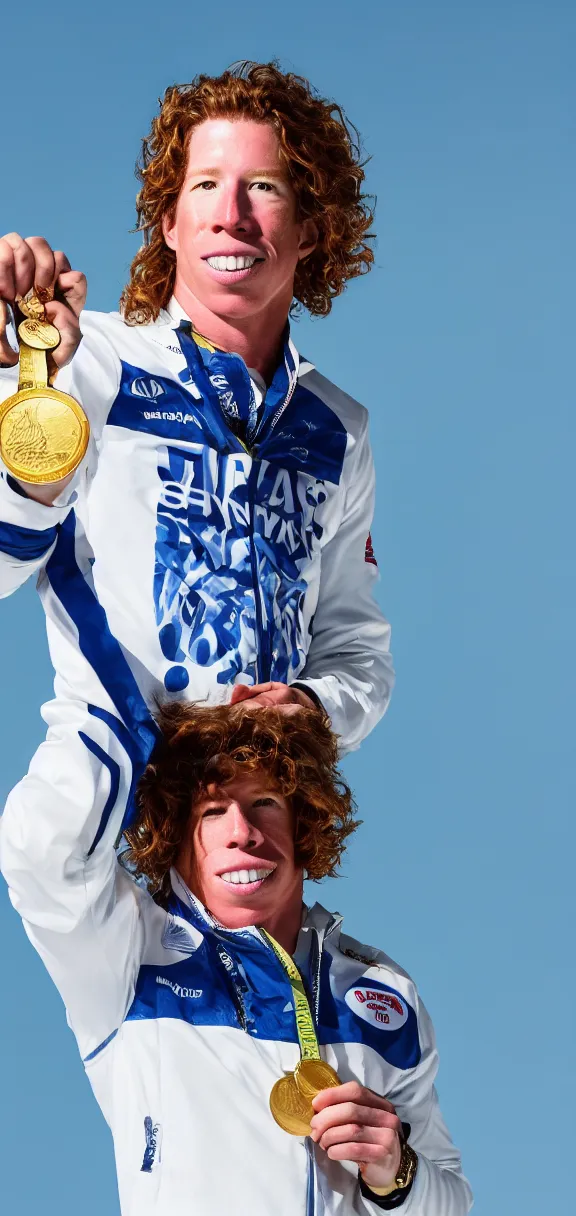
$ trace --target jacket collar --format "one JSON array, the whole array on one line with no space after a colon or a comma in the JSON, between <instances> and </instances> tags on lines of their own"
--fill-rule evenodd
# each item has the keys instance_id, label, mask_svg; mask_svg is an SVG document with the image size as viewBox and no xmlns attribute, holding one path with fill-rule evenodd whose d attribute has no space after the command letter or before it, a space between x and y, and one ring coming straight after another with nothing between
<instances>
[{"instance_id":1,"label":"jacket collar","mask_svg":"<svg viewBox=\"0 0 576 1216\"><path fill-rule=\"evenodd\" d=\"M172 331L179 326L182 321L188 322L193 325L192 319L186 314L174 296L172 296L166 308L161 310L154 325L169 327ZM300 355L292 340L291 332L288 338L288 345L294 364L297 380L314 368L314 364Z\"/></svg>"},{"instance_id":2,"label":"jacket collar","mask_svg":"<svg viewBox=\"0 0 576 1216\"><path fill-rule=\"evenodd\" d=\"M173 867L170 872L173 891L182 904L189 909L194 920L199 921L208 929L216 932L223 931L228 935L244 935L249 934L261 940L258 929L254 926L247 926L236 930L225 927L214 918L211 913L189 889L177 870ZM303 915L297 950L298 955L302 951L308 952L310 938L315 935L321 947L325 938L340 928L343 918L340 914L327 911L322 905L316 903L310 908L303 903Z\"/></svg>"}]
</instances>

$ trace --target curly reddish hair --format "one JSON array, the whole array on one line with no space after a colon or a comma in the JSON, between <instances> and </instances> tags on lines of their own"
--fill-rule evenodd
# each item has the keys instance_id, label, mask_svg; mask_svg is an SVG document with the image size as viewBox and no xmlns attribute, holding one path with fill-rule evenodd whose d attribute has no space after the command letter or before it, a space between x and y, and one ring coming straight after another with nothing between
<instances>
[{"instance_id":1,"label":"curly reddish hair","mask_svg":"<svg viewBox=\"0 0 576 1216\"><path fill-rule=\"evenodd\" d=\"M293 298L313 315L328 315L334 297L342 292L348 280L369 271L373 263L371 224L374 215L361 190L364 174L357 132L337 104L318 97L307 80L290 72L282 73L275 61L266 64L247 62L234 66L215 77L199 74L191 83L168 87L144 144L135 172L142 185L137 200L138 227L146 233L146 242L132 262L130 280L121 297L121 308L128 324L150 323L170 300L175 280L175 253L164 243L162 217L173 215L185 175L189 137L194 127L206 120L215 118L248 119L272 123L280 142L280 152L296 195L299 218L313 218L320 232L316 249L297 265Z\"/></svg>"},{"instance_id":2,"label":"curly reddish hair","mask_svg":"<svg viewBox=\"0 0 576 1216\"><path fill-rule=\"evenodd\" d=\"M191 703L170 702L158 711L157 719L161 734L151 759L139 783L136 796L137 818L125 834L130 847L126 859L159 892L168 893L169 874L187 834L193 805L208 792L209 786L226 784L236 777L264 770L268 781L289 801L294 813L295 858L312 880L334 875L345 847L345 840L359 826L352 794L337 768L337 741L326 716L316 710L302 710L288 717L273 707L248 711L242 706L199 707Z\"/></svg>"}]
</instances>

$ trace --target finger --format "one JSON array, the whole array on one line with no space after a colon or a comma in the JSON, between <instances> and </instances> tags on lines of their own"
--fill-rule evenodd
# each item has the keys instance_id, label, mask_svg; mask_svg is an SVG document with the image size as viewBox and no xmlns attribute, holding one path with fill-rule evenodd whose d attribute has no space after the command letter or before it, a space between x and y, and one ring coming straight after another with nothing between
<instances>
[{"instance_id":1,"label":"finger","mask_svg":"<svg viewBox=\"0 0 576 1216\"><path fill-rule=\"evenodd\" d=\"M231 696L230 704L235 704L250 698L254 695L253 688L242 684L234 685Z\"/></svg>"},{"instance_id":2,"label":"finger","mask_svg":"<svg viewBox=\"0 0 576 1216\"><path fill-rule=\"evenodd\" d=\"M290 713L296 711L300 711L302 707L284 694L272 693L264 693L250 699L250 703L246 705L246 709L260 707L268 707L275 708L284 713Z\"/></svg>"},{"instance_id":3,"label":"finger","mask_svg":"<svg viewBox=\"0 0 576 1216\"><path fill-rule=\"evenodd\" d=\"M17 294L26 294L32 285L34 276L34 258L32 252L23 239L18 233L7 233L0 242L0 296L13 303Z\"/></svg>"},{"instance_id":4,"label":"finger","mask_svg":"<svg viewBox=\"0 0 576 1216\"><path fill-rule=\"evenodd\" d=\"M67 256L62 250L54 251L55 274L58 276L65 272L71 271L71 265Z\"/></svg>"},{"instance_id":5,"label":"finger","mask_svg":"<svg viewBox=\"0 0 576 1216\"><path fill-rule=\"evenodd\" d=\"M247 709L262 707L272 707L283 708L284 698L275 693L257 693L253 690L250 690L249 694L242 699L246 702L245 708Z\"/></svg>"},{"instance_id":6,"label":"finger","mask_svg":"<svg viewBox=\"0 0 576 1216\"><path fill-rule=\"evenodd\" d=\"M259 693L259 698L263 704L272 706L290 703L293 699L293 695L288 688L282 687Z\"/></svg>"},{"instance_id":7,"label":"finger","mask_svg":"<svg viewBox=\"0 0 576 1216\"><path fill-rule=\"evenodd\" d=\"M55 300L46 304L45 309L47 318L58 330L60 334L60 344L52 354L57 367L63 367L73 356L81 340L81 333L76 314L65 304Z\"/></svg>"},{"instance_id":8,"label":"finger","mask_svg":"<svg viewBox=\"0 0 576 1216\"><path fill-rule=\"evenodd\" d=\"M43 237L27 237L25 242L32 252L35 261L34 280L34 285L43 288L53 287L56 277L56 272L54 254L53 250Z\"/></svg>"},{"instance_id":9,"label":"finger","mask_svg":"<svg viewBox=\"0 0 576 1216\"><path fill-rule=\"evenodd\" d=\"M336 1087L320 1091L312 1101L313 1109L318 1112L328 1106L344 1102L352 1102L389 1111L392 1115L396 1113L394 1105L381 1095L353 1080Z\"/></svg>"},{"instance_id":10,"label":"finger","mask_svg":"<svg viewBox=\"0 0 576 1216\"><path fill-rule=\"evenodd\" d=\"M284 683L276 681L270 681L253 685L250 692L254 695L258 695L288 688Z\"/></svg>"},{"instance_id":11,"label":"finger","mask_svg":"<svg viewBox=\"0 0 576 1216\"><path fill-rule=\"evenodd\" d=\"M87 287L86 275L77 271L68 270L58 274L56 281L56 298L61 297L78 318L86 303Z\"/></svg>"},{"instance_id":12,"label":"finger","mask_svg":"<svg viewBox=\"0 0 576 1216\"><path fill-rule=\"evenodd\" d=\"M327 1155L331 1160L344 1161L351 1161L361 1164L380 1164L385 1165L386 1161L382 1159L382 1149L380 1145L365 1143L346 1142L348 1143L334 1145L327 1150Z\"/></svg>"},{"instance_id":13,"label":"finger","mask_svg":"<svg viewBox=\"0 0 576 1216\"><path fill-rule=\"evenodd\" d=\"M329 1127L345 1126L352 1123L359 1126L369 1126L389 1130L395 1135L401 1135L401 1123L396 1115L378 1107L367 1106L354 1103L341 1103L326 1108L312 1117L311 1126L313 1133L317 1133L316 1138L321 1137Z\"/></svg>"},{"instance_id":14,"label":"finger","mask_svg":"<svg viewBox=\"0 0 576 1216\"><path fill-rule=\"evenodd\" d=\"M18 362L18 352L13 349L8 340L7 333L7 327L9 318L8 305L0 298L0 363L10 366L15 366Z\"/></svg>"},{"instance_id":15,"label":"finger","mask_svg":"<svg viewBox=\"0 0 576 1216\"><path fill-rule=\"evenodd\" d=\"M388 1129L375 1128L356 1123L352 1123L328 1129L319 1140L320 1147L326 1151L331 1147L336 1145L354 1143L379 1145L382 1158L392 1155L396 1147L397 1138L396 1134Z\"/></svg>"}]
</instances>

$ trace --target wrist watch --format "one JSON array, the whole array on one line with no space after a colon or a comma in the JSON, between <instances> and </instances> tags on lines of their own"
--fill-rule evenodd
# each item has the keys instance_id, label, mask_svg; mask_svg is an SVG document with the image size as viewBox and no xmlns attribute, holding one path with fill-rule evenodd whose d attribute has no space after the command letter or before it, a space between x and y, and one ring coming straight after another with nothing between
<instances>
[{"instance_id":1,"label":"wrist watch","mask_svg":"<svg viewBox=\"0 0 576 1216\"><path fill-rule=\"evenodd\" d=\"M416 1153L405 1139L402 1144L401 1158L395 1179L386 1187L383 1188L377 1187L365 1182L366 1187L380 1198L389 1195L398 1190L402 1190L408 1187L412 1182L415 1175L418 1163L418 1158Z\"/></svg>"}]
</instances>

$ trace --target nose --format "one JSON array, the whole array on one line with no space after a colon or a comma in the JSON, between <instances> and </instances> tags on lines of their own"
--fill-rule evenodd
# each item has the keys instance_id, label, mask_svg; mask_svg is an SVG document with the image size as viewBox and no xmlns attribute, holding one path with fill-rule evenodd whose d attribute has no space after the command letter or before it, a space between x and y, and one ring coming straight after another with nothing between
<instances>
[{"instance_id":1,"label":"nose","mask_svg":"<svg viewBox=\"0 0 576 1216\"><path fill-rule=\"evenodd\" d=\"M239 803L233 801L228 808L229 830L229 836L228 847L246 849L255 847L263 842L263 835L248 818L243 811Z\"/></svg>"},{"instance_id":2,"label":"nose","mask_svg":"<svg viewBox=\"0 0 576 1216\"><path fill-rule=\"evenodd\" d=\"M218 233L223 231L236 233L247 232L250 222L248 191L243 183L239 181L223 182L218 190L212 217L212 231Z\"/></svg>"}]
</instances>

